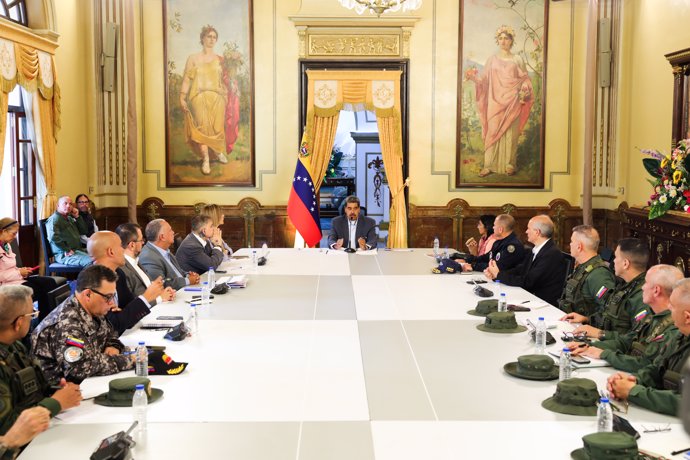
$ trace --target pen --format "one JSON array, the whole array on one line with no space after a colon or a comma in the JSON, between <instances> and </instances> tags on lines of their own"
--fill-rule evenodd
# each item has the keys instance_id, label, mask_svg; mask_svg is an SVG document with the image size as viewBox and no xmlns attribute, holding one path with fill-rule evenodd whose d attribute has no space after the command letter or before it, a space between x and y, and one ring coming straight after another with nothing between
<instances>
[{"instance_id":1,"label":"pen","mask_svg":"<svg viewBox=\"0 0 690 460\"><path fill-rule=\"evenodd\" d=\"M690 451L690 448L686 448L684 449L683 449L671 452L671 454L672 456L680 454L686 452Z\"/></svg>"},{"instance_id":2,"label":"pen","mask_svg":"<svg viewBox=\"0 0 690 460\"><path fill-rule=\"evenodd\" d=\"M530 300L526 300L526 301L521 302L521 304L525 304L530 302Z\"/></svg>"},{"instance_id":3,"label":"pen","mask_svg":"<svg viewBox=\"0 0 690 460\"><path fill-rule=\"evenodd\" d=\"M198 292L202 291L202 288L191 287L188 287L184 288L184 291L191 291Z\"/></svg>"}]
</instances>

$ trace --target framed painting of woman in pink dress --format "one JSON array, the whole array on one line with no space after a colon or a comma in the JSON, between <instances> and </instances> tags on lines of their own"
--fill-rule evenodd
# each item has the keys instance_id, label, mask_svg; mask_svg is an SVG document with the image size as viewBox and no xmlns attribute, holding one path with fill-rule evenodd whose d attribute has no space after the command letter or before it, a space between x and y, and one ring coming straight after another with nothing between
<instances>
[{"instance_id":1,"label":"framed painting of woman in pink dress","mask_svg":"<svg viewBox=\"0 0 690 460\"><path fill-rule=\"evenodd\" d=\"M254 132L252 17L252 0L163 0L164 15L166 74L166 183L168 187L183 186L253 186L255 181Z\"/></svg>"},{"instance_id":2,"label":"framed painting of woman in pink dress","mask_svg":"<svg viewBox=\"0 0 690 460\"><path fill-rule=\"evenodd\" d=\"M546 47L548 8L548 0L461 0L459 46L458 106L456 187L544 188L544 135Z\"/></svg>"}]
</instances>

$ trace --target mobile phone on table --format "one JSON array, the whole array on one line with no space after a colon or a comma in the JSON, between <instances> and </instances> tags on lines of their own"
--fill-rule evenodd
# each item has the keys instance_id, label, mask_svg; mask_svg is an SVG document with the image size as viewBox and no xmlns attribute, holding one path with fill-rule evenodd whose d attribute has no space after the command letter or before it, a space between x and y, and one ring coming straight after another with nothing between
<instances>
[{"instance_id":1,"label":"mobile phone on table","mask_svg":"<svg viewBox=\"0 0 690 460\"><path fill-rule=\"evenodd\" d=\"M225 270L215 270L215 273L220 274L225 274L228 272Z\"/></svg>"},{"instance_id":2,"label":"mobile phone on table","mask_svg":"<svg viewBox=\"0 0 690 460\"><path fill-rule=\"evenodd\" d=\"M183 320L183 317L181 316L157 316L156 320Z\"/></svg>"},{"instance_id":3,"label":"mobile phone on table","mask_svg":"<svg viewBox=\"0 0 690 460\"><path fill-rule=\"evenodd\" d=\"M590 360L581 356L572 356L571 359L574 363L579 364L590 364L591 362Z\"/></svg>"}]
</instances>

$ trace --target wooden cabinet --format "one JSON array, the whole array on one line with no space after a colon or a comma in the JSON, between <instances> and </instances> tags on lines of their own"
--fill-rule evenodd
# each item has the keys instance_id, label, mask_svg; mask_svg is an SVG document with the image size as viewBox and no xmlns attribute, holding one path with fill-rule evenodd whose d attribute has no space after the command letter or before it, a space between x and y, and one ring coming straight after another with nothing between
<instances>
[{"instance_id":1,"label":"wooden cabinet","mask_svg":"<svg viewBox=\"0 0 690 460\"><path fill-rule=\"evenodd\" d=\"M648 210L632 207L624 211L625 219L623 223L624 232L627 236L639 238L647 241L651 253L649 265L664 264L674 265L681 269L687 278L690 274L690 214L678 212L672 212L654 220L648 220Z\"/></svg>"}]
</instances>

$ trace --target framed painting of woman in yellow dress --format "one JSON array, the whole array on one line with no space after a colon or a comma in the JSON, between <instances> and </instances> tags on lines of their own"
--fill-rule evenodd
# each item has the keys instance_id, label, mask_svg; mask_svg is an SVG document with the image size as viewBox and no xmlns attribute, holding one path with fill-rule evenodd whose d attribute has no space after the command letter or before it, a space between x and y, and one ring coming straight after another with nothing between
<instances>
[{"instance_id":1,"label":"framed painting of woman in yellow dress","mask_svg":"<svg viewBox=\"0 0 690 460\"><path fill-rule=\"evenodd\" d=\"M253 87L252 0L164 0L165 57L167 70L166 79L166 186L254 186L255 176L253 117Z\"/></svg>"},{"instance_id":2,"label":"framed painting of woman in yellow dress","mask_svg":"<svg viewBox=\"0 0 690 460\"><path fill-rule=\"evenodd\" d=\"M544 114L546 37L548 12L548 0L461 0L459 54L457 150L456 187L544 188Z\"/></svg>"}]
</instances>

